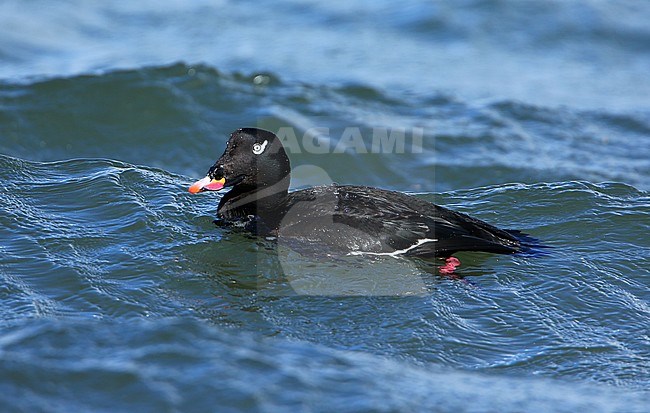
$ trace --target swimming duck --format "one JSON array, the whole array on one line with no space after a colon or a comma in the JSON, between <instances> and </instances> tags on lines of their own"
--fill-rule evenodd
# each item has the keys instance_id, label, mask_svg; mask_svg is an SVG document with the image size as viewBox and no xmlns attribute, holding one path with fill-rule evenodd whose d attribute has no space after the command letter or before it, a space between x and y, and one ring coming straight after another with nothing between
<instances>
[{"instance_id":1,"label":"swimming duck","mask_svg":"<svg viewBox=\"0 0 650 413\"><path fill-rule=\"evenodd\" d=\"M278 237L289 240L294 244L345 255L382 255L446 259L446 266L441 268L441 273L453 272L460 263L452 254L461 251L477 251L501 254L517 253L525 249L523 238L519 237L517 231L502 230L481 220L448 209L404 193L371 187L333 184L289 192L291 167L289 159L280 139L271 132L256 128L241 128L231 134L223 154L208 171L207 176L191 185L189 192L219 191L230 188L222 197L218 206L217 213L220 225L239 225L258 235Z\"/></svg>"}]
</instances>

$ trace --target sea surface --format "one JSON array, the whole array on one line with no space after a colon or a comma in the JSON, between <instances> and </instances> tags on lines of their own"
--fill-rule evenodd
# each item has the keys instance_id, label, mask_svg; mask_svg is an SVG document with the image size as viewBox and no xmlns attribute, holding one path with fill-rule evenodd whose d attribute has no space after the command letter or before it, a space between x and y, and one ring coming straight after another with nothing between
<instances>
[{"instance_id":1,"label":"sea surface","mask_svg":"<svg viewBox=\"0 0 650 413\"><path fill-rule=\"evenodd\" d=\"M426 412L648 412L650 397L650 2L585 0L333 1L157 1L7 0L0 3L0 412ZM522 230L551 247L539 257L459 253L462 264L456 277L441 277L435 263L383 257L304 256L279 243L213 225L220 193L188 194L187 187L202 176L222 152L230 132L243 126L262 127L281 134L294 167L292 188L332 183L369 185L409 193L507 228Z\"/></svg>"}]
</instances>

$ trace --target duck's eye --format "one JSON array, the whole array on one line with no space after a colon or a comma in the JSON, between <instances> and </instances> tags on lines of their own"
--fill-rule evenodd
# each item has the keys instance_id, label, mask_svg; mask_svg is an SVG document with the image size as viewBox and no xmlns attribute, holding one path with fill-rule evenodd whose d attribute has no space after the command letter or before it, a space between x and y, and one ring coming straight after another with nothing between
<instances>
[{"instance_id":1,"label":"duck's eye","mask_svg":"<svg viewBox=\"0 0 650 413\"><path fill-rule=\"evenodd\" d=\"M255 143L253 146L253 153L257 155L261 154L265 149L268 143L269 142L265 140L262 144L258 143Z\"/></svg>"}]
</instances>

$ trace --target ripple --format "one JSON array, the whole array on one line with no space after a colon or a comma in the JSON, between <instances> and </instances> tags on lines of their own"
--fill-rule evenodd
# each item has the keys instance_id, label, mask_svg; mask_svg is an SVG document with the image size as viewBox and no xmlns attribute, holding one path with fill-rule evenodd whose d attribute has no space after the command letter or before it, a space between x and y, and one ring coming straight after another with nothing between
<instances>
[{"instance_id":1,"label":"ripple","mask_svg":"<svg viewBox=\"0 0 650 413\"><path fill-rule=\"evenodd\" d=\"M61 405L79 410L138 408L148 411L172 410L203 411L214 406L214 399L219 400L221 410L265 409L270 399L284 408L350 411L384 410L403 411L434 408L440 411L481 410L488 404L497 411L573 411L587 408L591 411L643 411L648 398L640 394L575 383L559 383L532 378L504 378L414 365L358 352L340 351L296 341L264 339L245 333L237 333L215 329L193 320L166 319L146 322L130 322L126 331L123 323L105 322L44 323L40 322L25 323L8 328L0 339L0 352L6 360L2 365L3 377L12 379L2 385L25 396L20 398L9 397L7 391L0 396L6 408L18 410L50 409L52 405ZM125 397L115 399L116 392Z\"/></svg>"}]
</instances>

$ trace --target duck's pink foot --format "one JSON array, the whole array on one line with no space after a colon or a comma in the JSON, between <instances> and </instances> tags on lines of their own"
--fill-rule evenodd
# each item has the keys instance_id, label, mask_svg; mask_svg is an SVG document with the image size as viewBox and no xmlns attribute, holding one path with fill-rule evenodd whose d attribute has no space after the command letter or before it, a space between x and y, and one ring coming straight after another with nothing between
<instances>
[{"instance_id":1,"label":"duck's pink foot","mask_svg":"<svg viewBox=\"0 0 650 413\"><path fill-rule=\"evenodd\" d=\"M454 274L455 271L461 264L460 260L454 257L448 257L445 261L445 265L439 267L439 271L441 275L450 275Z\"/></svg>"}]
</instances>

